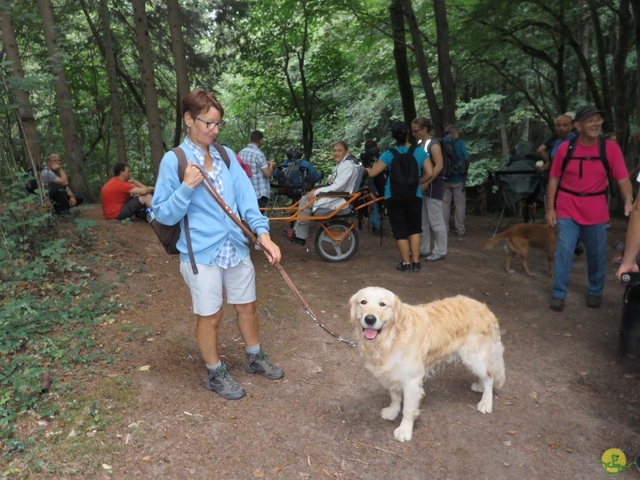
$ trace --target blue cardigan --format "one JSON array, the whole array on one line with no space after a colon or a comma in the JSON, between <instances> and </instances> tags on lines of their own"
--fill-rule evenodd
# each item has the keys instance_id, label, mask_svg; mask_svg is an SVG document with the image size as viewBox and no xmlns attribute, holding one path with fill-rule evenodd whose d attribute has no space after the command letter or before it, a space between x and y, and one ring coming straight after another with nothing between
<instances>
[{"instance_id":1,"label":"blue cardigan","mask_svg":"<svg viewBox=\"0 0 640 480\"><path fill-rule=\"evenodd\" d=\"M166 225L173 225L180 222L181 232L177 247L180 252L181 261L189 261L183 221L184 216L188 213L190 235L196 264L213 265L225 241L228 237L242 259L249 255L248 240L242 231L217 204L201 185L193 189L180 182L177 173L178 160L172 150L164 154L161 162L152 202L154 213L157 220ZM249 225L252 231L258 235L269 232L269 220L259 212L256 194L249 179L236 160L234 152L225 146L230 160L230 168L223 164L222 177L224 188L223 199L235 214L242 217ZM184 151L188 162L199 163L184 142L181 147ZM213 161L223 162L214 147L210 147Z\"/></svg>"}]
</instances>

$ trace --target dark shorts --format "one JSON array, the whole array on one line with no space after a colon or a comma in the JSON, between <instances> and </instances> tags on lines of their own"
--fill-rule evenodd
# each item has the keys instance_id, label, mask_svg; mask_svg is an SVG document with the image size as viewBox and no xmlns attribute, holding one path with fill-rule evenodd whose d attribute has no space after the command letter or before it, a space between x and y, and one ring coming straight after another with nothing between
<instances>
[{"instance_id":1,"label":"dark shorts","mask_svg":"<svg viewBox=\"0 0 640 480\"><path fill-rule=\"evenodd\" d=\"M414 199L403 201L398 201L391 198L385 200L385 204L393 236L395 240L406 239L411 235L420 234L422 231L422 198L415 197Z\"/></svg>"},{"instance_id":2,"label":"dark shorts","mask_svg":"<svg viewBox=\"0 0 640 480\"><path fill-rule=\"evenodd\" d=\"M121 208L120 212L116 218L118 220L123 220L131 217L137 213L144 210L145 206L140 202L139 197L133 197Z\"/></svg>"}]
</instances>

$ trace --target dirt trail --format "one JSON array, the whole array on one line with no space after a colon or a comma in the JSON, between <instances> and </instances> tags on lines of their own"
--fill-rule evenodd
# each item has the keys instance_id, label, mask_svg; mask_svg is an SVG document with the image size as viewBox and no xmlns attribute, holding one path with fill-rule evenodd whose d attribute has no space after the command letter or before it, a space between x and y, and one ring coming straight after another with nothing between
<instances>
[{"instance_id":1,"label":"dirt trail","mask_svg":"<svg viewBox=\"0 0 640 480\"><path fill-rule=\"evenodd\" d=\"M351 339L355 334L347 322L347 299L361 287L375 284L393 290L406 302L419 303L461 293L485 302L499 318L503 335L508 382L496 395L493 413L485 416L474 410L479 395L469 389L472 377L463 366L449 366L425 383L425 396L411 443L398 443L392 436L397 423L380 419L379 410L387 405L388 395L361 365L357 350L335 340L306 316L278 273L259 252L251 251L257 274L261 339L269 355L287 372L284 380L272 381L243 372L244 351L232 310L227 309L221 335L221 349L233 375L248 390L245 399L227 402L202 388L204 369L194 338L194 324L188 293L178 271L177 258L167 256L143 220L125 226L102 220L97 207L87 206L83 215L96 219L97 246L105 257L105 278L121 282L115 290L129 307L116 320L109 339L122 347L123 356L115 368L132 381L137 391L136 401L122 412L122 421L106 433L103 441L117 447L118 452L110 461L115 479L297 479L301 478L372 479L590 479L607 478L599 461L605 449L621 448L629 462L640 452L639 360L616 357L622 287L615 282L612 263L602 307L596 311L585 306L586 266L583 257L575 262L565 312L558 314L548 309L550 283L544 253L533 250L529 263L535 277L527 277L517 265L515 275L502 271L502 250L479 252L479 245L492 235L498 218L469 216L467 237L451 237L446 261L423 265L421 273L403 274L395 271L396 251L387 226L384 239L362 230L360 249L352 260L341 264L324 263L313 250L276 239L284 252L283 266L324 323ZM625 223L616 219L609 230L609 242L624 235ZM128 336L122 331L141 328L144 335ZM619 475L631 479L639 474L630 470Z\"/></svg>"}]
</instances>

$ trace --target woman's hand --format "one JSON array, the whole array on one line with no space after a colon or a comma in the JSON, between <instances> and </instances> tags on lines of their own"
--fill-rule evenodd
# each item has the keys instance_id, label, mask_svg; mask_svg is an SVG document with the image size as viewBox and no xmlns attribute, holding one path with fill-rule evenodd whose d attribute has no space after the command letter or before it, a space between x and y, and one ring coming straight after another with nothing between
<instances>
[{"instance_id":1,"label":"woman's hand","mask_svg":"<svg viewBox=\"0 0 640 480\"><path fill-rule=\"evenodd\" d=\"M274 265L280 261L282 257L281 252L279 248L271 239L269 233L264 233L260 235L259 240L264 252L265 252L270 263Z\"/></svg>"},{"instance_id":2,"label":"woman's hand","mask_svg":"<svg viewBox=\"0 0 640 480\"><path fill-rule=\"evenodd\" d=\"M194 163L190 160L185 170L183 182L187 186L192 189L195 189L204 179L203 175L199 167L193 164Z\"/></svg>"}]
</instances>

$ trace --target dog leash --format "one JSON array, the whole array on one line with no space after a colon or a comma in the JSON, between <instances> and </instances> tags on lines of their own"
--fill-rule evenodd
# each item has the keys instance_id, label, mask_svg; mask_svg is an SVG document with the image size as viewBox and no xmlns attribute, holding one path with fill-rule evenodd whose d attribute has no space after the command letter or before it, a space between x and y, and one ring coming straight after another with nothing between
<instances>
[{"instance_id":1,"label":"dog leash","mask_svg":"<svg viewBox=\"0 0 640 480\"><path fill-rule=\"evenodd\" d=\"M213 183L204 169L200 166L194 164L201 172L204 178L203 187L220 207L245 234L249 240L262 248L266 256L268 251L263 247L260 241L247 226L243 221L237 217L219 194ZM356 346L355 342L344 338L324 325L315 315L309 304L299 291L280 263L278 261L275 265L287 285L294 295L301 303L306 314L320 327L339 341L347 344L352 347Z\"/></svg>"}]
</instances>

